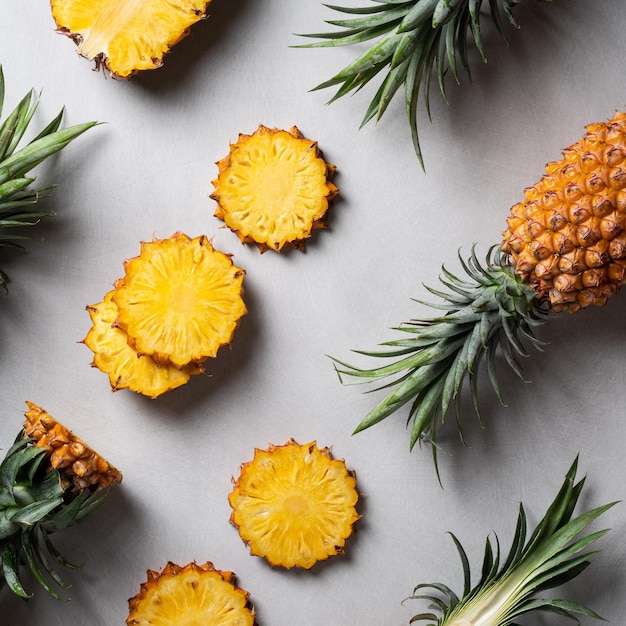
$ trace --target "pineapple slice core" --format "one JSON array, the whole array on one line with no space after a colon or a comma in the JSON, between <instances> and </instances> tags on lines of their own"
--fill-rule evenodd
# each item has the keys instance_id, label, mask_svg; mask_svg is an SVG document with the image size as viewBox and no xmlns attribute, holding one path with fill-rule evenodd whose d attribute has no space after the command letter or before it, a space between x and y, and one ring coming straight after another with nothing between
<instances>
[{"instance_id":1,"label":"pineapple slice core","mask_svg":"<svg viewBox=\"0 0 626 626\"><path fill-rule=\"evenodd\" d=\"M138 71L157 68L161 65L164 55L181 39L185 36L192 25L204 17L210 0L123 0L51 0L52 15L60 31L66 33L76 41L78 54L103 65L118 77L125 78Z\"/></svg>"},{"instance_id":2,"label":"pineapple slice core","mask_svg":"<svg viewBox=\"0 0 626 626\"><path fill-rule=\"evenodd\" d=\"M232 584L233 573L215 570L210 562L204 565L189 564L183 568L171 563L160 573L148 571L148 582L143 584L140 593L129 601L131 611L126 623L131 626L252 626L254 622L254 611L248 607L248 593Z\"/></svg>"},{"instance_id":3,"label":"pineapple slice core","mask_svg":"<svg viewBox=\"0 0 626 626\"><path fill-rule=\"evenodd\" d=\"M262 125L251 135L241 135L226 157L218 162L219 176L213 183L215 190L211 196L218 204L215 214L245 243L256 243L262 253L269 248L279 251L286 245L302 249L304 240L310 237L312 230L324 227L327 211L338 190L329 180L335 170L335 166L324 161L315 142L305 138L296 127L286 130L271 129Z\"/></svg>"},{"instance_id":4,"label":"pineapple slice core","mask_svg":"<svg viewBox=\"0 0 626 626\"><path fill-rule=\"evenodd\" d=\"M290 568L294 566L309 569L318 561L342 553L346 538L351 535L353 525L359 518L356 508L358 497L353 473L346 469L345 461L332 459L328 448L318 449L315 442L303 445L291 440L283 446L270 446L268 450L255 450L254 459L242 466L241 473L229 497L232 509L231 522L238 528L240 536L250 547L252 554L266 558L270 564Z\"/></svg>"}]
</instances>

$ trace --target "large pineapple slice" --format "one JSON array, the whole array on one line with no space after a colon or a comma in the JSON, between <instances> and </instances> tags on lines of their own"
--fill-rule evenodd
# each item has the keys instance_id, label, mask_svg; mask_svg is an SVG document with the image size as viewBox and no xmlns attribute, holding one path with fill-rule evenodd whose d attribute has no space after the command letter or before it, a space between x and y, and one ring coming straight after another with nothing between
<instances>
[{"instance_id":1,"label":"large pineapple slice","mask_svg":"<svg viewBox=\"0 0 626 626\"><path fill-rule=\"evenodd\" d=\"M130 613L126 621L127 626L250 626L254 624L254 611L248 602L249 593L235 586L233 573L215 569L212 563L208 562L203 565L192 563L182 567L170 561L161 572L148 570L147 575L148 581L142 584L139 593L129 600Z\"/></svg>"},{"instance_id":2,"label":"large pineapple slice","mask_svg":"<svg viewBox=\"0 0 626 626\"><path fill-rule=\"evenodd\" d=\"M301 249L313 230L325 227L328 208L339 189L329 181L336 168L323 159L316 142L306 139L295 126L288 130L271 129L261 125L252 135L240 134L237 142L231 145L229 154L217 163L219 171L217 179L212 182L216 190L210 195L218 204L215 215L237 234L243 243L256 243L261 252L271 249L279 251L286 245Z\"/></svg>"},{"instance_id":3,"label":"large pineapple slice","mask_svg":"<svg viewBox=\"0 0 626 626\"><path fill-rule=\"evenodd\" d=\"M301 445L290 439L284 446L270 445L267 450L256 449L253 460L242 465L240 475L228 497L232 509L231 522L236 526L243 541L250 546L251 554L263 557L273 566L310 568L317 562L342 553L346 539L352 534L353 525L360 517L356 510L358 496L353 472L347 469L344 461L332 458L328 448L319 449L315 442Z\"/></svg>"},{"instance_id":4,"label":"large pineapple slice","mask_svg":"<svg viewBox=\"0 0 626 626\"><path fill-rule=\"evenodd\" d=\"M50 536L84 520L102 504L110 486L122 481L122 474L102 457L40 407L27 401L28 408L23 428L10 448L0 466L0 589L6 584L12 592L25 599L30 598L20 579L21 568L27 568L47 592L61 600L56 586L66 586L54 568L58 564L76 568L57 551Z\"/></svg>"},{"instance_id":5,"label":"large pineapple slice","mask_svg":"<svg viewBox=\"0 0 626 626\"><path fill-rule=\"evenodd\" d=\"M90 60L95 60L97 68L103 67L119 78L127 78L138 71L158 68L162 65L164 56L177 43L187 35L191 26L204 17L211 0L51 0L52 15L60 32L72 38L77 45L77 53Z\"/></svg>"},{"instance_id":6,"label":"large pineapple slice","mask_svg":"<svg viewBox=\"0 0 626 626\"><path fill-rule=\"evenodd\" d=\"M450 408L454 407L460 433L461 389L467 377L476 415L480 419L478 403L478 373L484 357L489 381L500 398L496 376L498 347L514 371L522 377L518 356L526 356L526 345L542 348L533 330L562 311L575 312L590 305L604 305L610 295L619 291L626 278L626 114L618 111L609 122L589 125L582 139L565 150L563 158L547 165L545 174L539 182L526 190L524 200L512 207L501 247L493 247L482 264L473 250L467 263L462 259L463 275L459 278L444 268L441 280L447 291L428 288L430 292L444 301L431 306L443 312L432 318L412 320L401 328L405 337L384 343L385 349L364 353L393 360L382 366L365 369L337 361L339 374L393 389L358 425L357 431L368 428L409 403L409 420L412 424L410 446L422 439L432 442L432 453L437 459L437 430Z\"/></svg>"},{"instance_id":7,"label":"large pineapple slice","mask_svg":"<svg viewBox=\"0 0 626 626\"><path fill-rule=\"evenodd\" d=\"M150 355L158 364L171 364L181 368L193 363L201 363L210 357L215 357L220 347L229 344L240 319L247 311L241 294L245 271L234 265L229 255L214 249L206 236L200 236L193 239L182 233L178 232L166 239L142 242L140 255L125 262L125 276L112 298L120 310L115 324L126 332L135 350L140 354Z\"/></svg>"},{"instance_id":8,"label":"large pineapple slice","mask_svg":"<svg viewBox=\"0 0 626 626\"><path fill-rule=\"evenodd\" d=\"M102 302L87 307L93 324L83 342L87 346L94 352L93 365L109 376L111 386L114 391L125 388L153 398L187 383L190 376L201 372L203 368L194 362L181 368L169 363L159 364L148 355L141 355L130 345L128 334L115 324L120 311L113 300L115 290L107 292Z\"/></svg>"}]
</instances>

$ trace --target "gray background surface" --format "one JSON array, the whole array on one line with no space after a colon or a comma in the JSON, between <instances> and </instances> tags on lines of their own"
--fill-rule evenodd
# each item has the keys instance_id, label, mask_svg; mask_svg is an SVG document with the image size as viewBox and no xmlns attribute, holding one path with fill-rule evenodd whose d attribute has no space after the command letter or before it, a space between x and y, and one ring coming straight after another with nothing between
<instances>
[{"instance_id":1,"label":"gray background surface","mask_svg":"<svg viewBox=\"0 0 626 626\"><path fill-rule=\"evenodd\" d=\"M448 529L460 537L478 573L485 537L494 530L507 548L521 500L533 525L551 500L576 453L588 478L582 503L586 508L625 498L625 295L617 296L606 306L562 317L538 333L550 346L525 361L526 385L502 367L500 381L508 406L503 409L485 384L483 392L484 431L468 413L465 427L469 448L463 448L450 422L442 432L442 443L451 454L440 458L444 490L437 483L428 448L409 453L403 412L358 436L350 433L377 398L339 384L328 355L349 359L352 348L368 349L397 335L388 329L426 311L410 298L424 298L423 282L435 286L442 262L456 271L458 248L485 251L500 238L509 208L590 122L606 120L625 103L623 3L606 0L538 3L528 0L515 9L521 29L508 28L508 48L483 19L488 65L471 55L472 85L448 83L449 106L432 87L432 124L421 109L421 137L428 173L422 173L412 149L401 97L393 102L381 122L357 129L375 86L326 107L332 92L309 92L355 58L356 48L305 50L290 47L303 41L293 33L325 31L324 20L338 17L317 0L214 0L209 17L172 51L161 69L123 81L106 78L76 54L73 42L57 33L46 1L3 0L0 12L0 58L7 82L7 108L33 87L43 92L35 123L40 126L67 105L67 125L93 119L104 121L39 170L39 181L60 183L50 207L58 214L36 228L42 242L28 244L28 253L5 255L3 268L12 278L9 294L0 298L0 325L2 410L0 446L6 450L19 430L27 398L44 407L124 471L124 481L95 518L55 537L57 545L70 560L85 562L82 570L62 572L73 584L70 603L58 603L24 577L36 596L27 604L4 591L0 599L0 621L8 626L120 625L147 569L196 560L234 571L256 607L259 625L402 625L425 605L401 602L419 582L444 581L460 592L463 574ZM99 301L122 272L122 261L139 253L139 242L178 231L209 236L245 270L248 313L228 348L186 387L153 401L127 391L111 393L106 376L90 366L92 354L80 341L91 326L85 306ZM229 521L231 479L256 448L292 438L327 446L357 472L362 518L343 555L307 571L274 570L250 554ZM316 232L303 253L263 254L245 246L213 216L212 180L237 133L252 133L259 123L284 129L296 124L337 166L340 198L332 209L328 230ZM593 528L612 527L590 569L561 594L589 605L617 625L624 620L625 505L613 509ZM563 623L540 615L527 624Z\"/></svg>"}]
</instances>

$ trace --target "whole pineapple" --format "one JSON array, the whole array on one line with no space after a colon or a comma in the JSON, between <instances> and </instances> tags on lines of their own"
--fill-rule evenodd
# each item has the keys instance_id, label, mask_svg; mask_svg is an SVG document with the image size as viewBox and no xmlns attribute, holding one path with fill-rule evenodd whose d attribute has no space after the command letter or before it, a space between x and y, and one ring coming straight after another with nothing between
<instances>
[{"instance_id":1,"label":"whole pineapple","mask_svg":"<svg viewBox=\"0 0 626 626\"><path fill-rule=\"evenodd\" d=\"M51 191L51 187L34 187L35 178L26 175L34 168L52 155L60 151L74 139L93 126L95 122L86 123L59 130L63 115L63 110L26 145L19 146L38 107L39 99L30 91L0 125L0 247L21 248L24 240L33 239L23 234L15 234L15 228L36 225L40 219L53 214L40 208L39 200ZM0 116L3 108L5 92L4 74L0 65ZM0 286L6 288L8 276L0 270Z\"/></svg>"},{"instance_id":2,"label":"whole pineapple","mask_svg":"<svg viewBox=\"0 0 626 626\"><path fill-rule=\"evenodd\" d=\"M379 120L398 91L404 87L405 105L415 151L422 166L424 162L418 136L418 102L423 86L427 112L429 114L430 79L435 74L442 97L447 101L445 78L449 72L458 84L460 80L459 61L469 78L470 72L468 41L472 42L484 63L487 59L481 35L481 10L484 4L489 6L489 14L499 35L506 41L505 22L518 27L511 11L521 0L385 0L372 0L362 7L327 5L334 11L352 16L347 19L326 21L340 29L335 31L301 35L322 40L302 47L329 47L359 45L369 41L375 41L351 63L330 79L318 85L315 89L339 87L331 102L349 93L358 91L379 75L383 77L362 121L362 126L373 119Z\"/></svg>"},{"instance_id":3,"label":"whole pineapple","mask_svg":"<svg viewBox=\"0 0 626 626\"><path fill-rule=\"evenodd\" d=\"M66 586L53 567L58 564L74 568L55 548L50 539L52 534L82 521L102 504L109 487L122 481L122 474L102 457L40 407L29 401L23 428L0 465L0 589L7 585L11 591L23 598L30 598L20 579L20 568L27 567L44 589L56 598L62 599L53 584Z\"/></svg>"},{"instance_id":4,"label":"whole pineapple","mask_svg":"<svg viewBox=\"0 0 626 626\"><path fill-rule=\"evenodd\" d=\"M465 274L459 278L444 268L441 281L448 291L427 288L443 302L429 305L444 312L431 319L415 319L400 328L406 337L385 343L382 351L363 353L369 356L391 358L392 362L380 367L364 370L337 360L338 373L368 383L384 381L381 387L393 387L392 391L373 409L357 427L358 432L384 419L406 404L410 404L411 448L420 440L431 441L433 457L437 463L437 430L454 404L461 436L460 392L467 377L476 416L480 419L477 377L483 358L493 390L500 396L496 375L496 357L498 349L515 372L522 376L518 357L526 354L525 343L541 349L533 330L562 311L575 312L590 305L603 306L610 295L619 292L626 276L626 114L618 111L609 122L588 125L582 139L564 150L562 159L548 164L541 180L525 190L524 200L512 207L501 245L492 247L483 265L473 250L469 261L461 261Z\"/></svg>"}]
</instances>

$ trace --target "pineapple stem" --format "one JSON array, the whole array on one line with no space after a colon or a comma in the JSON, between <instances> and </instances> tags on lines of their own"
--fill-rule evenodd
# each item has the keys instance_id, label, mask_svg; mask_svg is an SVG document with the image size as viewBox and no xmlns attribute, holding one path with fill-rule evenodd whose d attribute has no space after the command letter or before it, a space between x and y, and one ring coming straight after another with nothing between
<instances>
[{"instance_id":1,"label":"pineapple stem","mask_svg":"<svg viewBox=\"0 0 626 626\"><path fill-rule=\"evenodd\" d=\"M469 561L459 541L453 536L454 541L461 558L465 582L463 595L461 599L442 583L417 585L410 599L427 599L441 614L439 618L433 613L421 613L411 618L411 623L423 620L437 620L437 626L506 626L515 623L518 617L538 610L549 611L577 621L576 614L602 619L598 614L583 605L568 600L536 598L536 593L559 586L579 575L589 564L589 560L596 552L579 553L605 534L607 530L600 530L576 539L593 521L613 506L614 502L590 510L573 519L572 515L585 480L574 482L578 459L570 467L561 489L529 540L525 542L527 527L525 511L521 504L514 538L508 556L500 568L499 547L494 556L492 544L487 540L481 578L472 589ZM430 588L444 596L420 593L415 592Z\"/></svg>"}]
</instances>

